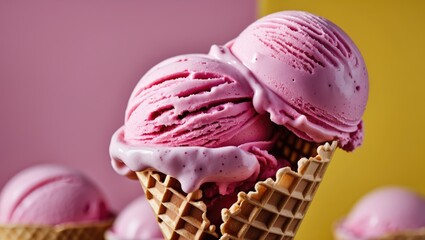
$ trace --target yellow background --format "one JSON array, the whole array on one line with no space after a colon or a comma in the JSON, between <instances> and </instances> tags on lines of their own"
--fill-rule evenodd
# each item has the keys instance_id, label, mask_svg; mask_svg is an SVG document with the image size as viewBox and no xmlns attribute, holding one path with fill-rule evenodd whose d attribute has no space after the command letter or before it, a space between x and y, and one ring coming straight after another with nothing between
<instances>
[{"instance_id":1,"label":"yellow background","mask_svg":"<svg viewBox=\"0 0 425 240\"><path fill-rule=\"evenodd\" d=\"M407 187L425 195L425 111L425 1L419 0L394 1L388 0L347 0L343 1L331 0L312 1L304 0L260 0L259 16L282 10L305 10L325 17L337 24L353 39L362 53L368 68L370 85L369 100L364 117L365 127L365 139L363 145L352 153L346 153L339 149L330 166L311 206L298 232L296 239L306 240L315 239L332 239L332 225L336 220L345 215L361 196L378 187L389 185L399 185Z\"/></svg>"}]
</instances>

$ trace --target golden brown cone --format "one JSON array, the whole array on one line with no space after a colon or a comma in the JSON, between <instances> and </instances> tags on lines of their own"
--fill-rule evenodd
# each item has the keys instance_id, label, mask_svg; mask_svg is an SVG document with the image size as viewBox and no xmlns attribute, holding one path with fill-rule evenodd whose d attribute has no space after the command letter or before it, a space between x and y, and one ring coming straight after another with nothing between
<instances>
[{"instance_id":1,"label":"golden brown cone","mask_svg":"<svg viewBox=\"0 0 425 240\"><path fill-rule=\"evenodd\" d=\"M206 216L207 206L200 200L202 197L202 191L200 190L187 194L181 190L181 185L176 179L170 176L149 169L141 172L137 172L138 177L145 191L146 196L157 217L158 222L165 239L186 239L188 240L218 238L215 226L210 223Z\"/></svg>"},{"instance_id":2,"label":"golden brown cone","mask_svg":"<svg viewBox=\"0 0 425 240\"><path fill-rule=\"evenodd\" d=\"M288 167L283 168L278 171L276 180L268 179L257 183L255 187L256 191L247 193L242 192L238 193L238 201L228 209L222 209L222 217L224 221L220 228L222 237L216 233L216 226L212 225L206 216L207 206L201 201L202 191L200 190L187 194L181 190L181 185L177 180L170 176L149 169L136 173L145 192L147 198L155 213L164 237L171 240L180 239L196 240L207 239L248 239L293 239L297 230L320 183L328 165L338 145L335 141L331 145L327 143L317 148L318 155L307 159L302 156L315 156L310 153L316 148L317 144L306 142L291 136L287 136L278 148L282 151L285 158L291 161L298 161L298 173L293 171Z\"/></svg>"},{"instance_id":3,"label":"golden brown cone","mask_svg":"<svg viewBox=\"0 0 425 240\"><path fill-rule=\"evenodd\" d=\"M318 147L318 156L308 159L304 158L299 161L298 173L291 170L287 167L279 170L276 175L276 180L269 179L257 183L255 187L255 191L247 193L241 192L238 195L238 201L232 205L230 209L222 209L223 224L221 225L222 239L293 239L301 222L304 217L321 181L336 148L336 141L332 145L326 144Z\"/></svg>"},{"instance_id":4,"label":"golden brown cone","mask_svg":"<svg viewBox=\"0 0 425 240\"><path fill-rule=\"evenodd\" d=\"M3 240L103 240L106 230L112 226L113 219L103 221L94 223L67 224L63 224L54 226L40 225L30 225L10 224L6 224L0 225L0 239Z\"/></svg>"}]
</instances>

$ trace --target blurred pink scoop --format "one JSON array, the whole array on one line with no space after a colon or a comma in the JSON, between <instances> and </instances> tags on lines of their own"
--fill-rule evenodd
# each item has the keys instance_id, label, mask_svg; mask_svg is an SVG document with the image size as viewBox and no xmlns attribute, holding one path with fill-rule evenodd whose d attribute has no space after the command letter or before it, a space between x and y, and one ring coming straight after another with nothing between
<instances>
[{"instance_id":1,"label":"blurred pink scoop","mask_svg":"<svg viewBox=\"0 0 425 240\"><path fill-rule=\"evenodd\" d=\"M164 239L153 211L145 197L141 195L141 197L135 199L120 212L113 225L112 229L107 232L106 236L108 240L143 240Z\"/></svg>"},{"instance_id":2,"label":"blurred pink scoop","mask_svg":"<svg viewBox=\"0 0 425 240\"><path fill-rule=\"evenodd\" d=\"M406 189L393 187L389 187L376 190L363 197L353 208L346 218L338 224L335 230L339 236L343 236L342 239L353 240L377 238L387 234L394 233L402 231L413 230L425 227L425 198L413 192Z\"/></svg>"},{"instance_id":3,"label":"blurred pink scoop","mask_svg":"<svg viewBox=\"0 0 425 240\"><path fill-rule=\"evenodd\" d=\"M5 186L0 195L0 222L4 224L31 224L54 225L66 223L70 223L93 222L107 219L110 215L105 202L104 198L98 189L89 179L79 172L62 166L54 165L40 165L28 168L15 175Z\"/></svg>"}]
</instances>

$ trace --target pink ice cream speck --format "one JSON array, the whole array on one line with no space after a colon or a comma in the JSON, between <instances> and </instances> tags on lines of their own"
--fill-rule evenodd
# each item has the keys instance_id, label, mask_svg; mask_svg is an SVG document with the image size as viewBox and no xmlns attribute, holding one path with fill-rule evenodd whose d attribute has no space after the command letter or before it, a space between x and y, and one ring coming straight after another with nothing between
<instances>
[{"instance_id":1,"label":"pink ice cream speck","mask_svg":"<svg viewBox=\"0 0 425 240\"><path fill-rule=\"evenodd\" d=\"M266 94L262 110L270 112L272 121L280 125L284 125L299 136L307 140L319 142L337 140L342 148L351 151L362 143L363 135L362 117L368 97L368 76L364 61L357 47L347 35L337 26L328 20L310 13L298 11L283 11L262 18L250 25L233 41L228 44L233 54L249 69L265 90Z\"/></svg>"},{"instance_id":2,"label":"pink ice cream speck","mask_svg":"<svg viewBox=\"0 0 425 240\"><path fill-rule=\"evenodd\" d=\"M4 224L25 224L54 225L68 223L93 222L106 219L110 216L104 198L100 192L90 180L77 171L64 167L56 165L40 165L28 168L15 175L5 186L0 195L0 222Z\"/></svg>"},{"instance_id":3,"label":"pink ice cream speck","mask_svg":"<svg viewBox=\"0 0 425 240\"><path fill-rule=\"evenodd\" d=\"M401 231L414 230L425 226L425 198L410 190L397 187L386 187L374 191L366 195L356 204L348 215L337 227L336 231L341 235L346 236L347 239L367 239L381 237L384 235Z\"/></svg>"}]
</instances>

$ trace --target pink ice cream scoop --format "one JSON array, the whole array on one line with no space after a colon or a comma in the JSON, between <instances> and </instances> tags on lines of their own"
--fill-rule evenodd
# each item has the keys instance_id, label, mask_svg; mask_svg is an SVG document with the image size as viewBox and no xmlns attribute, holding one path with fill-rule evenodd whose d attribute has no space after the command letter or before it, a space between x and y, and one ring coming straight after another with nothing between
<instances>
[{"instance_id":1,"label":"pink ice cream scoop","mask_svg":"<svg viewBox=\"0 0 425 240\"><path fill-rule=\"evenodd\" d=\"M243 143L267 139L271 136L273 130L272 123L267 120L268 116L258 114L253 107L251 99L254 94L248 83L244 80L244 76L230 65L206 55L197 54L174 57L166 60L151 69L139 82L133 91L127 106L124 131L126 141L135 145L197 146L212 147L217 147L229 145L237 146Z\"/></svg>"},{"instance_id":2,"label":"pink ice cream scoop","mask_svg":"<svg viewBox=\"0 0 425 240\"><path fill-rule=\"evenodd\" d=\"M299 136L310 141L320 142L332 140L338 140L341 147L346 150L351 151L362 143L363 137L362 117L368 97L368 76L364 61L357 47L346 33L330 21L310 13L298 11L283 11L262 18L250 25L235 39L228 43L232 53L249 69L258 81L259 86L264 90L253 100L261 100L254 104L259 112L268 111L271 115L271 120L278 124L285 126Z\"/></svg>"},{"instance_id":3,"label":"pink ice cream scoop","mask_svg":"<svg viewBox=\"0 0 425 240\"><path fill-rule=\"evenodd\" d=\"M425 227L425 198L407 189L395 187L389 187L376 190L363 197L353 208L349 214L335 229L336 233L344 239L351 240L368 239L381 237L385 235L402 231L406 231L413 230Z\"/></svg>"},{"instance_id":4,"label":"pink ice cream scoop","mask_svg":"<svg viewBox=\"0 0 425 240\"><path fill-rule=\"evenodd\" d=\"M106 235L108 240L144 240L163 239L163 236L158 224L154 213L148 202L144 196L140 196L134 200L121 211L117 217L111 230L108 231Z\"/></svg>"},{"instance_id":5,"label":"pink ice cream scoop","mask_svg":"<svg viewBox=\"0 0 425 240\"><path fill-rule=\"evenodd\" d=\"M166 60L155 66L143 76L131 94L127 108L124 127L116 132L112 139L110 149L113 167L122 175L129 175L131 171L140 171L150 167L177 178L182 185L183 191L190 192L196 190L205 182L214 182L219 184L221 193L229 193L229 185L260 175L260 164L257 158L261 154L264 164L277 171L278 165L277 160L262 151L271 149L273 136L276 132L276 125L271 122L268 114L258 114L252 103L253 91L244 74L227 62L205 54L192 54L174 57Z\"/></svg>"},{"instance_id":6,"label":"pink ice cream scoop","mask_svg":"<svg viewBox=\"0 0 425 240\"><path fill-rule=\"evenodd\" d=\"M68 168L56 165L40 165L28 168L15 175L5 186L0 195L0 223L5 224L22 224L53 225L69 223L94 222L107 219L110 215L103 196L93 183L79 172Z\"/></svg>"}]
</instances>

